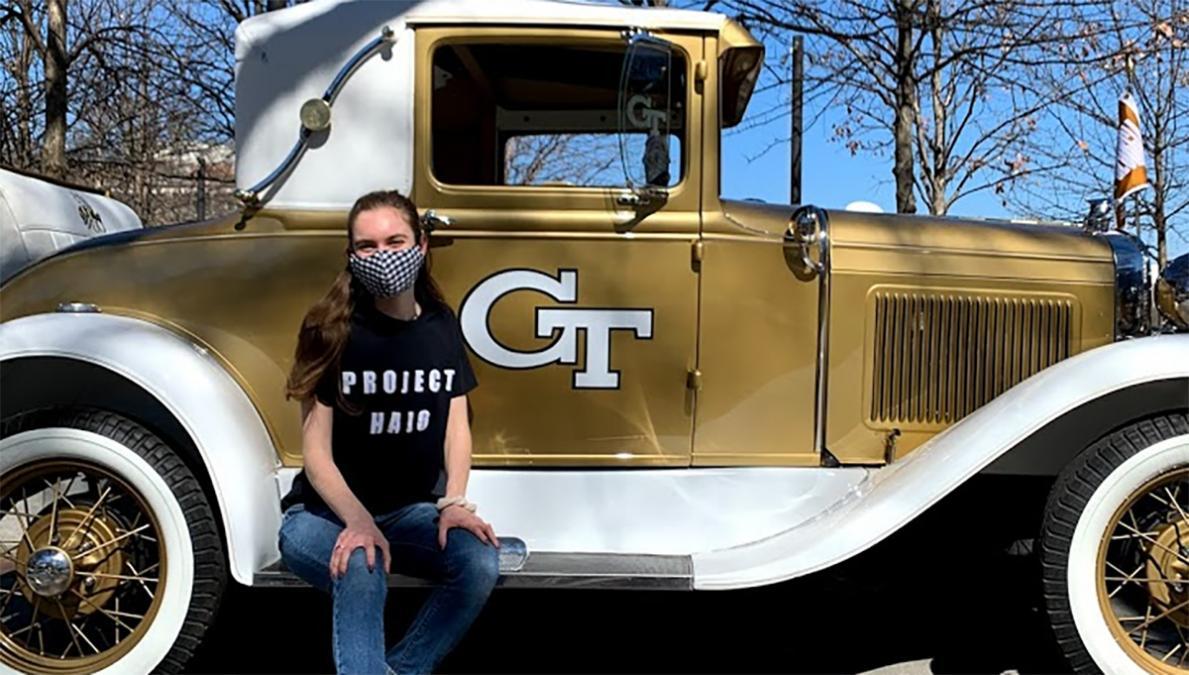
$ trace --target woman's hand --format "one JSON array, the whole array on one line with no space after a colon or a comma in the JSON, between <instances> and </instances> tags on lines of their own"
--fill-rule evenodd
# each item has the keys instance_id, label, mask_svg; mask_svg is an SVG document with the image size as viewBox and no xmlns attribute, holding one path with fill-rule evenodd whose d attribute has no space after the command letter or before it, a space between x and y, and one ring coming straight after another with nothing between
<instances>
[{"instance_id":1,"label":"woman's hand","mask_svg":"<svg viewBox=\"0 0 1189 675\"><path fill-rule=\"evenodd\" d=\"M330 558L329 567L331 578L338 578L346 573L350 556L356 548L364 547L369 572L375 568L375 547L379 546L383 554L383 566L386 573L390 571L390 557L389 542L371 518L347 524L338 537Z\"/></svg>"},{"instance_id":2,"label":"woman's hand","mask_svg":"<svg viewBox=\"0 0 1189 675\"><path fill-rule=\"evenodd\" d=\"M440 514L438 538L440 547L444 550L446 546L448 530L453 527L462 527L470 531L483 542L499 547L499 543L492 526L464 507L454 504L443 509Z\"/></svg>"}]
</instances>

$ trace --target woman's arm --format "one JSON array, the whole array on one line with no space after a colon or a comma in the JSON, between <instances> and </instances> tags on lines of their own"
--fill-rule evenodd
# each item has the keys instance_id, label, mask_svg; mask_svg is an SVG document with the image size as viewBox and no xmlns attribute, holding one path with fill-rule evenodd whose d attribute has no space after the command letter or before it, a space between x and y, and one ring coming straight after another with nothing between
<instances>
[{"instance_id":1,"label":"woman's arm","mask_svg":"<svg viewBox=\"0 0 1189 675\"><path fill-rule=\"evenodd\" d=\"M467 408L467 397L463 395L452 397L449 409L445 441L445 465L447 476L446 497L465 496L471 466L472 444ZM481 540L494 545L499 545L492 526L467 509L457 505L451 505L444 509L439 520L439 544L444 549L446 545L446 534L450 527L463 527L471 531Z\"/></svg>"},{"instance_id":2,"label":"woman's arm","mask_svg":"<svg viewBox=\"0 0 1189 675\"><path fill-rule=\"evenodd\" d=\"M446 497L465 496L471 466L472 452L472 441L468 419L467 398L464 394L452 398L449 406L445 439L445 467L447 475Z\"/></svg>"},{"instance_id":3,"label":"woman's arm","mask_svg":"<svg viewBox=\"0 0 1189 675\"><path fill-rule=\"evenodd\" d=\"M333 409L311 397L312 407L305 415L303 423L303 457L306 474L317 493L344 523L372 521L371 515L349 488L333 459L331 448L333 417ZM302 407L310 406L309 401Z\"/></svg>"},{"instance_id":4,"label":"woman's arm","mask_svg":"<svg viewBox=\"0 0 1189 675\"><path fill-rule=\"evenodd\" d=\"M379 530L371 515L350 489L333 459L331 451L333 409L312 397L303 403L303 456L306 475L317 493L346 526L339 536L329 562L332 577L340 576L346 572L349 557L356 548L364 548L369 569L374 568L376 546L381 548L385 572L390 571L390 551L388 541Z\"/></svg>"}]
</instances>

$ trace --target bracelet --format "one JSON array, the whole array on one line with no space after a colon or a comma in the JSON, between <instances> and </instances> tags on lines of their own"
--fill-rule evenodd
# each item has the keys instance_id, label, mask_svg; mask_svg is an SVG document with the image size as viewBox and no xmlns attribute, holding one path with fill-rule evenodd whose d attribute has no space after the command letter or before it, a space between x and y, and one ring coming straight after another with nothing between
<instances>
[{"instance_id":1,"label":"bracelet","mask_svg":"<svg viewBox=\"0 0 1189 675\"><path fill-rule=\"evenodd\" d=\"M467 500L461 496L454 497L443 497L437 500L436 506L439 512L452 505L458 505L474 513L477 508L476 504Z\"/></svg>"}]
</instances>

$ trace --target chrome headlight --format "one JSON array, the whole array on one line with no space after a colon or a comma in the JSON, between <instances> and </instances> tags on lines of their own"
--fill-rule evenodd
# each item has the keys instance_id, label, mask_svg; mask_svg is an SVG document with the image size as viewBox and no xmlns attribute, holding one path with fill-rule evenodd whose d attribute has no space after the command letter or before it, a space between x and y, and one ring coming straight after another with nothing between
<instances>
[{"instance_id":1,"label":"chrome headlight","mask_svg":"<svg viewBox=\"0 0 1189 675\"><path fill-rule=\"evenodd\" d=\"M1150 333L1150 311L1151 299L1145 259L1139 244L1134 237L1116 232L1100 234L1107 240L1112 249L1115 269L1115 338L1132 337Z\"/></svg>"},{"instance_id":2,"label":"chrome headlight","mask_svg":"<svg viewBox=\"0 0 1189 675\"><path fill-rule=\"evenodd\" d=\"M1189 330L1189 254L1185 254L1173 260L1167 264L1156 286L1156 294L1157 306L1163 316L1182 330Z\"/></svg>"}]
</instances>

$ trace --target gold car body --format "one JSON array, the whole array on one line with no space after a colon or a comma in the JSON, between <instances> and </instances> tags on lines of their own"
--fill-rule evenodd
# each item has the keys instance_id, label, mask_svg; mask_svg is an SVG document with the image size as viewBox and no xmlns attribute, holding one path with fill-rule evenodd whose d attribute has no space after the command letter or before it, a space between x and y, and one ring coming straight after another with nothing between
<instances>
[{"instance_id":1,"label":"gold car body","mask_svg":"<svg viewBox=\"0 0 1189 675\"><path fill-rule=\"evenodd\" d=\"M639 220L616 204L619 189L558 186L460 186L440 182L431 169L430 96L419 96L415 104L412 197L420 208L448 215L453 222L432 235L433 272L456 309L479 284L501 271L521 269L556 278L569 269L577 275L577 308L631 308L650 313L648 338L622 329L608 332L609 364L618 377L616 388L575 388L573 379L583 363L509 369L471 355L481 386L473 393L475 461L478 466L662 466L821 465L826 459L815 443L815 387L820 369L827 384L825 448L840 464L880 464L901 456L1010 386L1067 356L1110 342L1114 331L1114 269L1109 245L1073 229L984 221L830 212L831 277L828 361L818 363L819 280L798 269L795 249L784 236L793 207L719 199L720 69L705 65L757 46L738 25L728 21L719 33L657 32L686 54L686 122L682 180L668 191L665 206ZM204 222L159 228L54 256L5 285L0 296L0 321L53 310L62 302L91 302L105 312L141 318L181 334L218 358L256 405L284 466L301 464L299 406L282 395L301 318L344 266L345 210L274 209L265 208ZM431 51L441 43L508 40L585 44L619 40L618 32L596 28L455 26L417 28L415 91L431 90ZM532 291L502 296L486 317L491 334L509 350L540 351L550 343L533 332L538 311L560 303Z\"/></svg>"}]
</instances>

